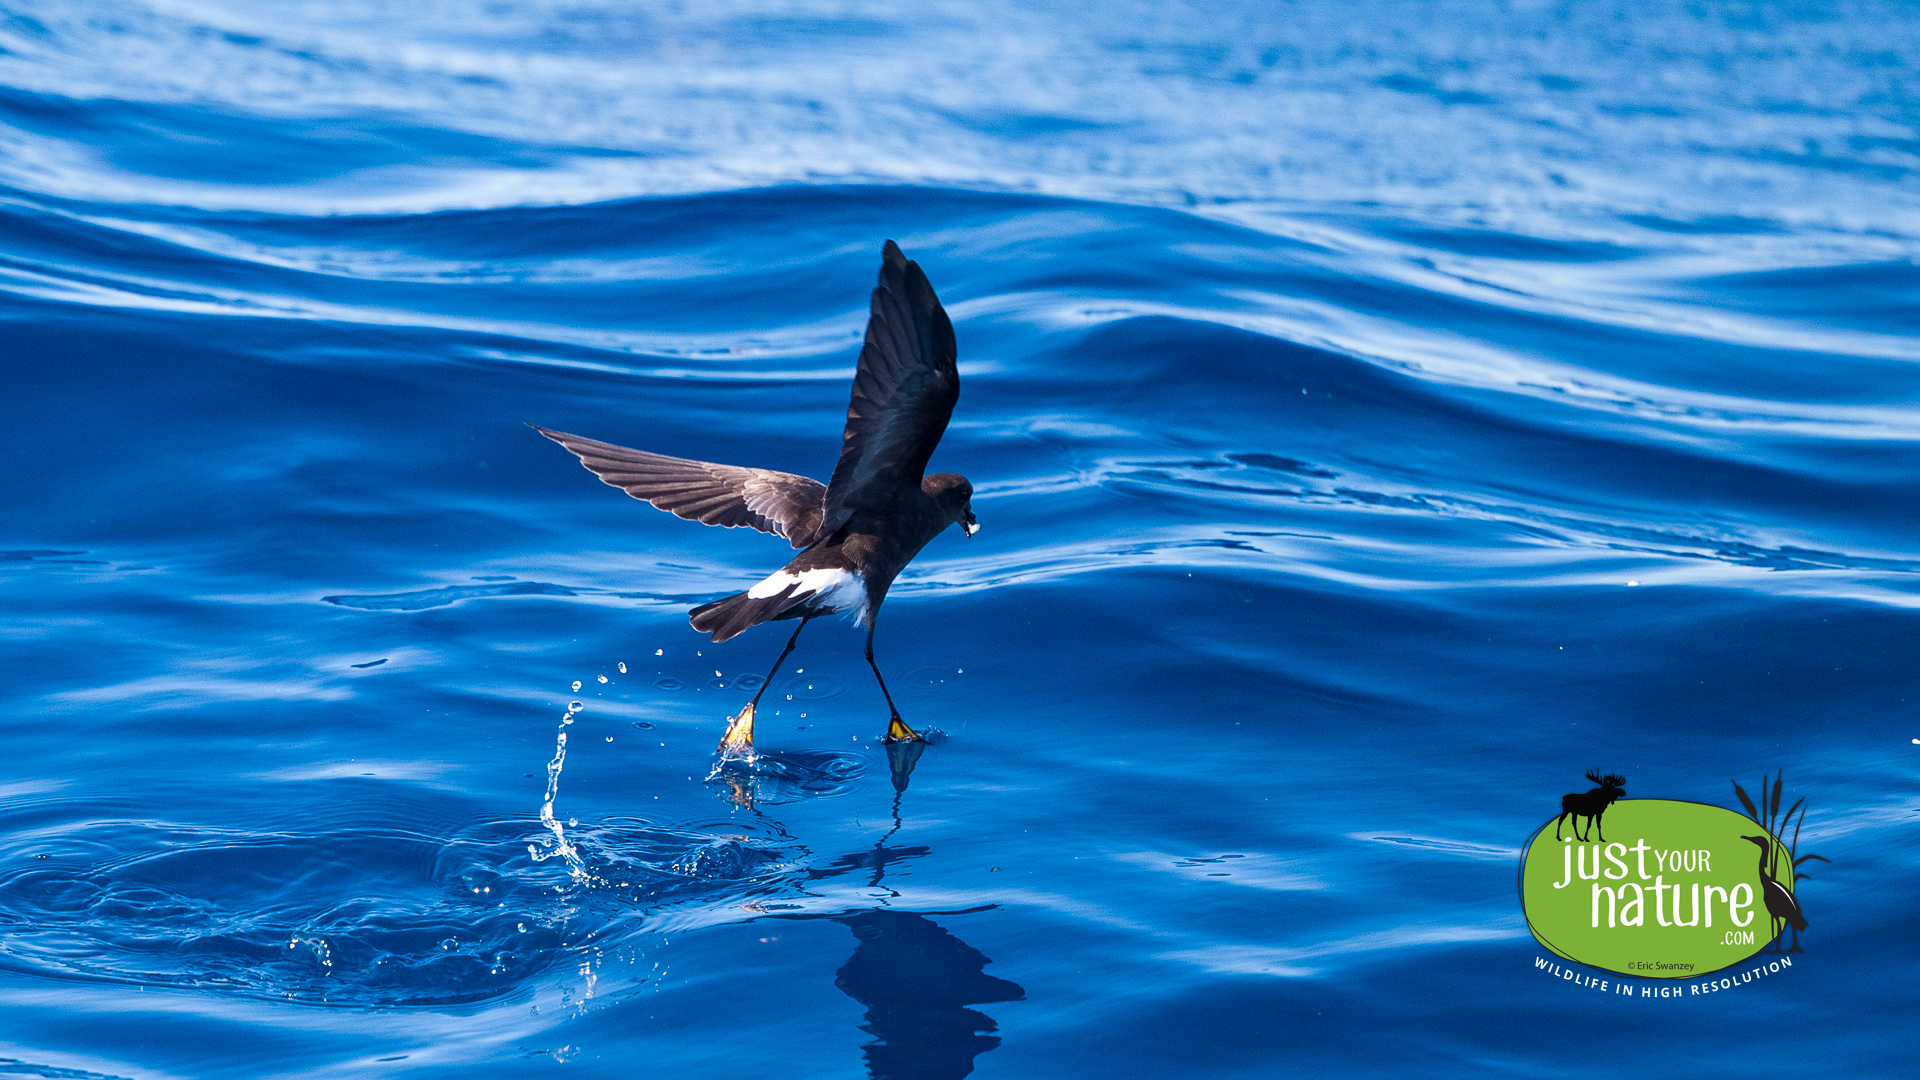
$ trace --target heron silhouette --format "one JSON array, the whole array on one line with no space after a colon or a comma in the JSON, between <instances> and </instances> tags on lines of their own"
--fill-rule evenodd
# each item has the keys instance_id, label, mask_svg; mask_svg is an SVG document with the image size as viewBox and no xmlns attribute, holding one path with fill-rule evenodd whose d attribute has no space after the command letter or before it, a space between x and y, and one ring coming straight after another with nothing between
<instances>
[{"instance_id":1,"label":"heron silhouette","mask_svg":"<svg viewBox=\"0 0 1920 1080\"><path fill-rule=\"evenodd\" d=\"M1801 952L1797 939L1798 933L1808 926L1791 891L1777 880L1769 870L1768 863L1775 842L1771 836L1741 836L1745 840L1755 843L1760 849L1758 871L1761 877L1761 888L1764 904L1771 917L1774 942L1777 949L1784 929L1783 924L1791 925L1794 931L1792 948L1781 951L1790 952Z\"/></svg>"}]
</instances>

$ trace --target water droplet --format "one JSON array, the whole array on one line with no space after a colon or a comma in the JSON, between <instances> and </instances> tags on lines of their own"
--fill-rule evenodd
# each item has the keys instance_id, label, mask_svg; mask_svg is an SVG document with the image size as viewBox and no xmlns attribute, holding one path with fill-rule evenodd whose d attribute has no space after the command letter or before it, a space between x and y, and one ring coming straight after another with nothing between
<instances>
[{"instance_id":1,"label":"water droplet","mask_svg":"<svg viewBox=\"0 0 1920 1080\"><path fill-rule=\"evenodd\" d=\"M610 735L605 737L605 742L610 743L614 741L614 737Z\"/></svg>"},{"instance_id":2,"label":"water droplet","mask_svg":"<svg viewBox=\"0 0 1920 1080\"><path fill-rule=\"evenodd\" d=\"M576 713L584 710L584 703L579 701L572 701L569 705L569 710Z\"/></svg>"},{"instance_id":3,"label":"water droplet","mask_svg":"<svg viewBox=\"0 0 1920 1080\"><path fill-rule=\"evenodd\" d=\"M1636 580L1630 580L1626 583L1628 587L1637 587L1640 583Z\"/></svg>"},{"instance_id":4,"label":"water droplet","mask_svg":"<svg viewBox=\"0 0 1920 1080\"><path fill-rule=\"evenodd\" d=\"M575 679L571 684L571 689L576 692L580 690L582 685L581 681Z\"/></svg>"},{"instance_id":5,"label":"water droplet","mask_svg":"<svg viewBox=\"0 0 1920 1080\"><path fill-rule=\"evenodd\" d=\"M655 726L651 723L642 721L634 721L631 726L637 729L646 730L652 729Z\"/></svg>"},{"instance_id":6,"label":"water droplet","mask_svg":"<svg viewBox=\"0 0 1920 1080\"><path fill-rule=\"evenodd\" d=\"M578 827L578 819L569 817L568 822L569 827Z\"/></svg>"},{"instance_id":7,"label":"water droplet","mask_svg":"<svg viewBox=\"0 0 1920 1080\"><path fill-rule=\"evenodd\" d=\"M664 655L664 649L661 648L657 648L655 654L656 656L660 656Z\"/></svg>"},{"instance_id":8,"label":"water droplet","mask_svg":"<svg viewBox=\"0 0 1920 1080\"><path fill-rule=\"evenodd\" d=\"M527 928L523 922L516 925L519 933L527 933Z\"/></svg>"},{"instance_id":9,"label":"water droplet","mask_svg":"<svg viewBox=\"0 0 1920 1080\"><path fill-rule=\"evenodd\" d=\"M721 670L715 669L715 677L718 678L723 677Z\"/></svg>"},{"instance_id":10,"label":"water droplet","mask_svg":"<svg viewBox=\"0 0 1920 1080\"><path fill-rule=\"evenodd\" d=\"M597 681L602 684L606 684L610 681L605 674L597 676Z\"/></svg>"},{"instance_id":11,"label":"water droplet","mask_svg":"<svg viewBox=\"0 0 1920 1080\"><path fill-rule=\"evenodd\" d=\"M623 674L627 673L627 665L623 662L618 663L618 671Z\"/></svg>"}]
</instances>

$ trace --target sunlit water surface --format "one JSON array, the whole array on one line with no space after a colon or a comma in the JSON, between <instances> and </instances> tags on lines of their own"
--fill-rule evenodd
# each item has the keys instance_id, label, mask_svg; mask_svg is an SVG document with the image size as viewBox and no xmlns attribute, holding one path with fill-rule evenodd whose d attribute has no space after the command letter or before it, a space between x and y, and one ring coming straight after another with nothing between
<instances>
[{"instance_id":1,"label":"sunlit water surface","mask_svg":"<svg viewBox=\"0 0 1920 1080\"><path fill-rule=\"evenodd\" d=\"M0 1073L51 1077L992 1076L1891 1075L1912 1053L1920 560L1920 298L1915 17L1898 5L1445 5L1023 8L698 5L646 14L615 4L25 2L0 20L0 507ZM943 732L900 791L878 738L886 716L850 626L816 623L767 693L759 766L713 772L713 743L773 659L783 628L712 645L686 627L686 608L751 583L787 556L778 539L695 527L620 497L523 421L666 452L827 475L882 238L923 262L957 323L965 390L935 466L971 476L982 534L939 537L893 589L877 645L909 721ZM1542 977L1514 893L1517 850L1590 766L1627 774L1629 794L1729 803L1730 781L1782 767L1824 864L1801 891L1811 925L1789 975L1698 1001L1604 999Z\"/></svg>"}]
</instances>

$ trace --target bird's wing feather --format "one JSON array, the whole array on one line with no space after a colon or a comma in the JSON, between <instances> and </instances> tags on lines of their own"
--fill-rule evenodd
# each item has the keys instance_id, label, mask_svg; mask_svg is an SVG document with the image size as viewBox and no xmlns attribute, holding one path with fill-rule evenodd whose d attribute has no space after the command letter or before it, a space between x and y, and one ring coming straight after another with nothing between
<instances>
[{"instance_id":1,"label":"bird's wing feather","mask_svg":"<svg viewBox=\"0 0 1920 1080\"><path fill-rule=\"evenodd\" d=\"M856 510L885 508L905 489L917 490L927 463L944 432L958 396L957 351L952 325L919 264L907 260L892 240L885 243L878 283L872 294L870 319L859 360L843 437L843 448L827 490L823 536L844 524Z\"/></svg>"},{"instance_id":2,"label":"bird's wing feather","mask_svg":"<svg viewBox=\"0 0 1920 1080\"><path fill-rule=\"evenodd\" d=\"M811 478L772 470L724 465L651 453L534 426L537 431L572 452L604 482L682 518L725 527L750 527L789 539L794 548L805 548L819 537L827 488Z\"/></svg>"}]
</instances>

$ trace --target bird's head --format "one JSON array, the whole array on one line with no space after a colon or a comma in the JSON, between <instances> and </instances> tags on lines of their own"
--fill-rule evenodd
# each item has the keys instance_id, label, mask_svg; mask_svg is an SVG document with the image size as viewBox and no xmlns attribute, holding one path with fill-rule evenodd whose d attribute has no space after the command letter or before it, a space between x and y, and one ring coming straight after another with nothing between
<instances>
[{"instance_id":1,"label":"bird's head","mask_svg":"<svg viewBox=\"0 0 1920 1080\"><path fill-rule=\"evenodd\" d=\"M922 492L933 499L951 522L960 524L967 536L972 536L979 528L971 507L972 486L965 477L951 473L940 473L925 477L922 482Z\"/></svg>"},{"instance_id":2,"label":"bird's head","mask_svg":"<svg viewBox=\"0 0 1920 1080\"><path fill-rule=\"evenodd\" d=\"M1740 838L1754 843L1764 850L1770 847L1772 842L1770 837L1748 836L1743 836Z\"/></svg>"}]
</instances>

